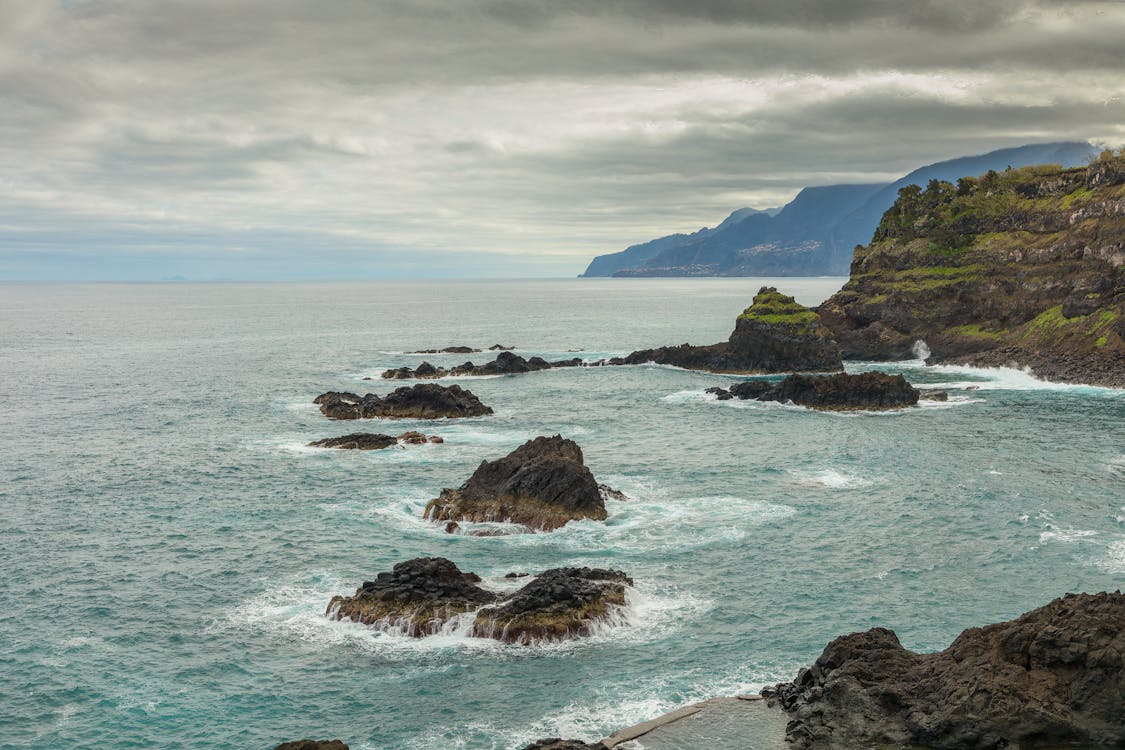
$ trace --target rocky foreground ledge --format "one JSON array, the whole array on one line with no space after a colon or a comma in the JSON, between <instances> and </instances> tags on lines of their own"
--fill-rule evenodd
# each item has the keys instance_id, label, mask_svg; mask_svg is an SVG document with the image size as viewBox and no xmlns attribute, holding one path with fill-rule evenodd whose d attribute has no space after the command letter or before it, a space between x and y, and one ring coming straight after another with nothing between
<instances>
[{"instance_id":1,"label":"rocky foreground ledge","mask_svg":"<svg viewBox=\"0 0 1125 750\"><path fill-rule=\"evenodd\" d=\"M558 568L545 571L514 593L505 595L483 588L479 575L461 572L454 563L444 558L419 558L395 565L392 571L380 573L373 581L364 582L352 597L335 596L329 604L325 615L332 619L350 620L408 637L423 637L440 633L454 618L475 612L469 632L471 636L527 645L564 640L589 635L598 624L609 621L626 605L625 592L634 582L622 571L592 568Z\"/></svg>"},{"instance_id":2,"label":"rocky foreground ledge","mask_svg":"<svg viewBox=\"0 0 1125 750\"><path fill-rule=\"evenodd\" d=\"M401 419L428 419L473 417L493 414L492 408L483 404L474 393L457 385L447 387L436 384L419 384L412 387L400 387L384 397L369 393L363 396L348 392L329 391L315 398L313 403L319 405L321 413L329 418L342 420L378 418Z\"/></svg>"},{"instance_id":3,"label":"rocky foreground ledge","mask_svg":"<svg viewBox=\"0 0 1125 750\"><path fill-rule=\"evenodd\" d=\"M763 692L791 716L785 739L796 748L854 748L884 745L908 745L965 750L1078 746L1125 748L1125 595L1118 593L1070 594L1008 622L966 630L945 651L921 655L904 649L893 631L881 628L844 636L831 642L810 669L802 669L795 680Z\"/></svg>"},{"instance_id":4,"label":"rocky foreground ledge","mask_svg":"<svg viewBox=\"0 0 1125 750\"><path fill-rule=\"evenodd\" d=\"M551 532L570 521L584 519L605 520L607 516L604 499L606 495L621 498L621 494L598 483L584 461L581 449L574 441L557 436L538 437L519 447L503 458L482 462L470 478L458 489L444 488L438 497L430 501L425 508L424 517L431 520L453 522L447 530L456 531L456 522L505 522L519 524L534 530Z\"/></svg>"},{"instance_id":5,"label":"rocky foreground ledge","mask_svg":"<svg viewBox=\"0 0 1125 750\"><path fill-rule=\"evenodd\" d=\"M860 374L838 374L821 376L794 374L777 383L761 380L750 380L737 383L728 388L714 387L706 390L722 400L736 399L792 403L820 410L846 411L851 410L884 410L901 408L917 404L921 394L901 375L890 375L880 372L869 372Z\"/></svg>"}]
</instances>

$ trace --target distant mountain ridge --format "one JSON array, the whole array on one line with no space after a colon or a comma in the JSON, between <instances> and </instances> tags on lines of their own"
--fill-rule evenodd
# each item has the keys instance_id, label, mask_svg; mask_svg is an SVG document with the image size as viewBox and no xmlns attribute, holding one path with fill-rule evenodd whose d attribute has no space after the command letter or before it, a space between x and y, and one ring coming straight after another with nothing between
<instances>
[{"instance_id":1,"label":"distant mountain ridge","mask_svg":"<svg viewBox=\"0 0 1125 750\"><path fill-rule=\"evenodd\" d=\"M894 204L900 188L911 184L924 185L932 179L952 181L960 177L1038 164L1058 164L1064 167L1084 166L1099 150L1087 142L1052 142L998 150L981 155L961 157L924 166L889 184L835 185L805 188L779 212L740 208L714 228L706 228L690 234L674 234L631 246L623 251L595 257L582 276L652 277L657 276L774 276L847 275L855 246L869 243L884 212Z\"/></svg>"}]
</instances>

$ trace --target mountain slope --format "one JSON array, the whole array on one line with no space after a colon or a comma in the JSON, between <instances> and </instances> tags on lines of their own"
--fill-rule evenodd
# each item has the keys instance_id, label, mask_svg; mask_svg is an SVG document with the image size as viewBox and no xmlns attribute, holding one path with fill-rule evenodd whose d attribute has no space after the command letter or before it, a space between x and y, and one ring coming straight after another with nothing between
<instances>
[{"instance_id":1,"label":"mountain slope","mask_svg":"<svg viewBox=\"0 0 1125 750\"><path fill-rule=\"evenodd\" d=\"M689 234L671 235L633 246L622 252L597 256L582 276L743 276L763 275L776 276L846 274L856 245L869 242L883 212L892 205L900 188L910 184L923 185L932 179L951 180L961 176L1034 164L1053 163L1066 167L1084 164L1097 153L1090 144L1081 142L1057 142L1004 149L977 156L962 157L925 166L888 185L837 185L804 189L774 217L761 212L739 217L737 211L718 227Z\"/></svg>"}]
</instances>

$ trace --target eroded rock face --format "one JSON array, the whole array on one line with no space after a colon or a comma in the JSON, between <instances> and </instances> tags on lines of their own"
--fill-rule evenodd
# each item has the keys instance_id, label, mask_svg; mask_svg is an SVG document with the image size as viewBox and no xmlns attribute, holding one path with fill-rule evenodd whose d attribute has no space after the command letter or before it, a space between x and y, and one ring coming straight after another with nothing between
<instances>
[{"instance_id":1,"label":"eroded rock face","mask_svg":"<svg viewBox=\"0 0 1125 750\"><path fill-rule=\"evenodd\" d=\"M307 446L312 447L360 450L379 450L401 444L406 445L424 444L428 442L437 443L445 442L440 436L427 436L422 433L414 431L408 431L396 437L384 434L372 433L352 433L347 435L310 442Z\"/></svg>"},{"instance_id":2,"label":"eroded rock face","mask_svg":"<svg viewBox=\"0 0 1125 750\"><path fill-rule=\"evenodd\" d=\"M315 740L306 739L302 740L285 742L278 745L274 750L350 750L348 745L339 740Z\"/></svg>"},{"instance_id":3,"label":"eroded rock face","mask_svg":"<svg viewBox=\"0 0 1125 750\"><path fill-rule=\"evenodd\" d=\"M1071 169L1035 167L963 178L955 185L934 180L924 189L905 187L894 205L884 215L870 245L856 248L848 283L818 309L822 321L831 329L848 359L891 360L909 358L914 340L923 339L933 353L929 362L1031 367L1036 375L1050 379L1125 387L1125 155L1105 155L1086 167Z\"/></svg>"},{"instance_id":4,"label":"eroded rock face","mask_svg":"<svg viewBox=\"0 0 1125 750\"><path fill-rule=\"evenodd\" d=\"M325 416L334 419L387 418L408 419L462 418L493 414L493 410L484 404L472 392L457 385L447 386L436 384L418 384L411 387L401 387L384 397L369 393L363 396L347 392L329 392L317 397L314 401Z\"/></svg>"},{"instance_id":5,"label":"eroded rock face","mask_svg":"<svg viewBox=\"0 0 1125 750\"><path fill-rule=\"evenodd\" d=\"M885 744L906 744L969 750L1074 746L1125 747L1125 595L1119 593L1069 594L1014 620L964 631L947 650L932 654L917 654L904 649L892 631L879 628L838 638L828 645L810 669L802 670L794 681L764 692L791 715L786 738L798 748L851 748Z\"/></svg>"},{"instance_id":6,"label":"eroded rock face","mask_svg":"<svg viewBox=\"0 0 1125 750\"><path fill-rule=\"evenodd\" d=\"M352 597L335 596L328 605L325 615L333 619L346 619L370 625L390 633L413 637L422 637L438 633L453 619L465 613L476 612L469 631L473 637L490 638L509 643L530 644L586 636L599 623L612 621L626 604L626 587L632 587L633 581L622 571L592 568L563 568L547 570L515 593L504 596L478 586L481 579L473 573L464 573L446 558L419 558L395 565L392 572L380 573L374 581L366 581Z\"/></svg>"},{"instance_id":7,"label":"eroded rock face","mask_svg":"<svg viewBox=\"0 0 1125 750\"><path fill-rule=\"evenodd\" d=\"M535 356L526 359L507 350L502 350L495 360L481 365L474 365L471 361L448 369L436 367L426 361L412 369L408 367L389 369L381 373L384 379L428 379L455 376L478 376L528 373L555 368L582 366L583 362L580 358L574 358L549 362L541 357Z\"/></svg>"},{"instance_id":8,"label":"eroded rock face","mask_svg":"<svg viewBox=\"0 0 1125 750\"><path fill-rule=\"evenodd\" d=\"M438 498L430 501L425 510L425 517L437 521L510 522L545 531L556 529L571 520L587 518L603 521L607 516L602 493L593 475L585 465L580 447L572 441L557 435L553 437L537 437L500 459L483 462L469 479L458 489L444 489Z\"/></svg>"},{"instance_id":9,"label":"eroded rock face","mask_svg":"<svg viewBox=\"0 0 1125 750\"><path fill-rule=\"evenodd\" d=\"M528 644L547 641L555 641L589 635L595 625L610 618L614 608L626 606L625 588L634 582L622 571L593 568L559 568L545 571L534 580L495 607L486 607L478 612L472 631L475 636L493 638L504 642Z\"/></svg>"},{"instance_id":10,"label":"eroded rock face","mask_svg":"<svg viewBox=\"0 0 1125 750\"><path fill-rule=\"evenodd\" d=\"M333 619L346 619L377 627L383 630L414 637L436 634L451 618L497 600L497 595L478 586L481 579L473 573L462 573L454 563L444 558L419 558L395 565L392 572L380 573L374 581L366 581L352 597L335 596L329 604L325 615Z\"/></svg>"},{"instance_id":11,"label":"eroded rock face","mask_svg":"<svg viewBox=\"0 0 1125 750\"><path fill-rule=\"evenodd\" d=\"M732 399L789 402L820 410L883 410L915 405L921 394L901 375L889 375L879 372L868 372L855 375L841 373L832 375L818 376L794 374L777 383L758 380L736 383L728 389L718 387L706 389L722 400Z\"/></svg>"},{"instance_id":12,"label":"eroded rock face","mask_svg":"<svg viewBox=\"0 0 1125 750\"><path fill-rule=\"evenodd\" d=\"M548 738L536 741L524 747L523 750L608 750L604 744L599 742L591 744L586 743L576 740L565 740L557 738Z\"/></svg>"},{"instance_id":13,"label":"eroded rock face","mask_svg":"<svg viewBox=\"0 0 1125 750\"><path fill-rule=\"evenodd\" d=\"M625 364L641 364L652 362L714 372L747 374L804 371L836 372L843 369L840 352L832 333L821 321L816 313L770 287L762 287L754 299L753 304L738 317L735 328L727 342L704 346L683 345L636 351L624 358Z\"/></svg>"}]
</instances>

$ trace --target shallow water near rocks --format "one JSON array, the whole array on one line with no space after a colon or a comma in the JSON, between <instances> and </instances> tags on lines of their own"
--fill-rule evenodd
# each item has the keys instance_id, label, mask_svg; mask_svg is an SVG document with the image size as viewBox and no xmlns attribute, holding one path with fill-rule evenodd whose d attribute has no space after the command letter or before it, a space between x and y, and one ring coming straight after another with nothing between
<instances>
[{"instance_id":1,"label":"shallow water near rocks","mask_svg":"<svg viewBox=\"0 0 1125 750\"><path fill-rule=\"evenodd\" d=\"M737 379L658 366L566 369L518 376L458 379L497 411L494 416L460 421L330 422L310 402L326 389L385 392L402 384L377 379L386 367L491 360L495 354L411 356L400 352L453 345L515 344L523 356L600 358L652 345L722 341L763 280L581 280L410 284L0 285L0 379L5 389L0 499L0 746L175 748L218 746L265 748L296 737L340 737L356 748L515 748L544 735L594 739L704 697L750 692L792 676L837 635L878 625L893 628L913 650L940 650L964 628L1010 618L1069 591L1117 590L1125 579L1125 391L1044 383L1015 370L848 363L849 370L884 369L950 392L950 401L882 413L823 413L786 405L714 400L704 389ZM422 555L443 555L501 588L505 574L573 564L621 568L637 580L627 619L580 641L536 647L507 646L456 631L415 641L324 618L326 602L400 561ZM554 533L485 537L449 535L420 517L426 501L535 435L557 433L577 440L598 480L625 491L631 500L610 502L607 522L575 522ZM446 443L364 452L306 448L309 441L360 430L398 434L411 429L442 436ZM828 297L842 279L786 279L770 281L808 305Z\"/></svg>"}]
</instances>

